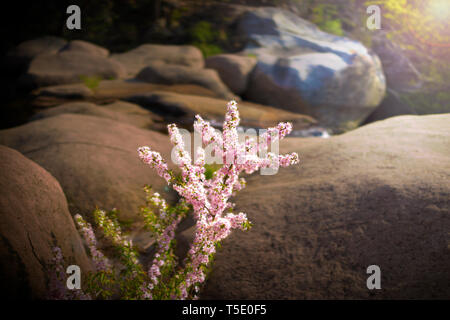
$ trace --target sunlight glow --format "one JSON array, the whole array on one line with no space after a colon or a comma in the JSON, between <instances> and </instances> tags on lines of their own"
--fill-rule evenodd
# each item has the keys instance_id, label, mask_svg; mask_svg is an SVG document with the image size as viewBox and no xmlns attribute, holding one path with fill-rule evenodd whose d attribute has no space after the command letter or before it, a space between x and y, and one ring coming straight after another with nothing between
<instances>
[{"instance_id":1,"label":"sunlight glow","mask_svg":"<svg viewBox=\"0 0 450 320\"><path fill-rule=\"evenodd\" d=\"M430 0L428 7L429 14L433 16L436 19L442 21L448 21L450 18L450 0Z\"/></svg>"}]
</instances>

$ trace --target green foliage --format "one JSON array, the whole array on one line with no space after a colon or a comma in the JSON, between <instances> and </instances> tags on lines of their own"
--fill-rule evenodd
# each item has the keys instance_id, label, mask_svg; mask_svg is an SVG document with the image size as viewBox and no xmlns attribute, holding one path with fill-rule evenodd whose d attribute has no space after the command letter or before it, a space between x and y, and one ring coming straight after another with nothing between
<instances>
[{"instance_id":1,"label":"green foliage","mask_svg":"<svg viewBox=\"0 0 450 320\"><path fill-rule=\"evenodd\" d=\"M246 230L250 230L253 225L250 221L247 221L242 224L243 225L243 229Z\"/></svg>"},{"instance_id":2,"label":"green foliage","mask_svg":"<svg viewBox=\"0 0 450 320\"><path fill-rule=\"evenodd\" d=\"M339 17L339 12L338 14L337 6L333 4L322 4L315 5L312 9L312 15L310 19L314 23L322 30L326 32L340 36L343 36L344 34L342 27L342 23Z\"/></svg>"},{"instance_id":3,"label":"green foliage","mask_svg":"<svg viewBox=\"0 0 450 320\"><path fill-rule=\"evenodd\" d=\"M215 172L222 167L218 164L205 164L205 178L208 180L212 178L214 173Z\"/></svg>"},{"instance_id":4,"label":"green foliage","mask_svg":"<svg viewBox=\"0 0 450 320\"><path fill-rule=\"evenodd\" d=\"M185 218L191 210L191 206L181 199L177 204L173 206L166 204L164 200L157 194L153 193L150 186L145 186L144 190L146 193L146 206L140 207L141 215L144 217L145 227L149 230L159 239L163 234L166 229L176 221ZM152 291L153 299L171 299L178 289L180 284L184 279L181 272L177 272L178 264L178 259L174 252L176 245L176 240L172 239L169 244L167 249L160 253L156 260L163 262L160 268L161 275L160 279Z\"/></svg>"},{"instance_id":5,"label":"green foliage","mask_svg":"<svg viewBox=\"0 0 450 320\"><path fill-rule=\"evenodd\" d=\"M335 19L333 20L327 20L323 22L320 26L321 29L329 33L334 34L339 36L343 36L344 34L342 27L341 22L339 19Z\"/></svg>"},{"instance_id":6,"label":"green foliage","mask_svg":"<svg viewBox=\"0 0 450 320\"><path fill-rule=\"evenodd\" d=\"M205 57L206 57L222 53L223 52L220 46L219 47L219 42L227 41L227 36L224 31L220 31L214 30L210 22L204 21L199 21L190 28L188 34L192 44L200 49Z\"/></svg>"},{"instance_id":7,"label":"green foliage","mask_svg":"<svg viewBox=\"0 0 450 320\"><path fill-rule=\"evenodd\" d=\"M215 55L220 54L224 51L218 46L219 45L203 43L193 42L192 45L196 46L202 53L205 58Z\"/></svg>"},{"instance_id":8,"label":"green foliage","mask_svg":"<svg viewBox=\"0 0 450 320\"><path fill-rule=\"evenodd\" d=\"M383 28L387 33L386 38L399 46L412 61L422 76L423 84L415 93L402 93L401 99L419 114L449 112L449 100L450 66L448 66L450 42L450 19L440 20L436 15L440 13L435 7L432 11L433 5L439 1L403 0L376 0L366 2L366 5L373 4L381 5L383 12ZM446 5L444 0L441 5Z\"/></svg>"},{"instance_id":9,"label":"green foliage","mask_svg":"<svg viewBox=\"0 0 450 320\"><path fill-rule=\"evenodd\" d=\"M106 300L112 298L115 287L116 277L114 273L110 271L100 271L96 272L92 272L88 273L86 277L87 277L86 282L87 286L85 292L95 299L99 299Z\"/></svg>"},{"instance_id":10,"label":"green foliage","mask_svg":"<svg viewBox=\"0 0 450 320\"><path fill-rule=\"evenodd\" d=\"M450 113L450 92L444 91L438 92L436 93L424 91L418 91L420 92L404 93L400 94L400 99L405 103L411 107L417 114L422 115L427 114Z\"/></svg>"},{"instance_id":11,"label":"green foliage","mask_svg":"<svg viewBox=\"0 0 450 320\"><path fill-rule=\"evenodd\" d=\"M141 295L140 289L147 277L147 276L138 260L138 253L136 249L123 233L117 218L117 210L114 209L108 212L96 209L93 214L95 222L101 230L105 238L113 245L115 257L120 265L117 269L113 270L100 271L89 275L89 282L87 293L90 293L96 297L104 299L108 299L113 295L115 290L118 290L117 294L123 299L139 299Z\"/></svg>"},{"instance_id":12,"label":"green foliage","mask_svg":"<svg viewBox=\"0 0 450 320\"><path fill-rule=\"evenodd\" d=\"M387 22L389 29L390 37L398 41L403 45L413 45L416 49L420 42L433 46L439 47L439 44L450 44L450 33L448 33L449 21L440 21L436 16L436 8L433 12L432 7L433 3L437 3L439 1L405 0L374 0L372 1L367 1L366 5L374 4L382 6L383 10L383 19ZM415 44L411 43L411 34L418 41Z\"/></svg>"},{"instance_id":13,"label":"green foliage","mask_svg":"<svg viewBox=\"0 0 450 320\"><path fill-rule=\"evenodd\" d=\"M182 9L184 8L177 8L173 10L171 14L171 19L172 23L175 23L180 21L183 16L183 11L186 11Z\"/></svg>"},{"instance_id":14,"label":"green foliage","mask_svg":"<svg viewBox=\"0 0 450 320\"><path fill-rule=\"evenodd\" d=\"M90 76L82 75L78 78L84 83L86 87L90 88L91 90L95 90L98 88L99 84L102 79L102 77L98 76Z\"/></svg>"},{"instance_id":15,"label":"green foliage","mask_svg":"<svg viewBox=\"0 0 450 320\"><path fill-rule=\"evenodd\" d=\"M143 299L143 286L149 282L148 276L140 262L137 250L128 239L128 235L124 234L115 209L108 212L96 209L93 213L95 223L99 228L106 241L112 244L115 264L114 268L92 272L87 275L85 292L95 299L109 299L117 297L128 300ZM191 211L191 207L182 200L173 206L167 205L163 199L156 193L152 192L151 187L145 186L144 190L146 194L146 205L140 207L140 213L144 220L145 226L155 237L156 243L168 226L176 220L181 220ZM178 270L178 259L174 252L176 241L172 238L167 250L163 251L157 259L163 262L160 268L161 275L160 280L152 291L153 299L171 299L182 281L184 281L183 275L187 273Z\"/></svg>"},{"instance_id":16,"label":"green foliage","mask_svg":"<svg viewBox=\"0 0 450 320\"><path fill-rule=\"evenodd\" d=\"M217 31L213 30L211 25L209 22L205 21L200 21L190 28L189 34L193 42L205 43L209 43L210 42L215 41L218 36Z\"/></svg>"}]
</instances>

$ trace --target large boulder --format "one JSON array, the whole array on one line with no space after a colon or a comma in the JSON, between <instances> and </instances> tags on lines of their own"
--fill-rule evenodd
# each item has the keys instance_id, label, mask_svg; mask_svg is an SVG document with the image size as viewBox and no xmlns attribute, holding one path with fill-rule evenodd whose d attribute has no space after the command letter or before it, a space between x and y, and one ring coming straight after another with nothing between
<instances>
[{"instance_id":1,"label":"large boulder","mask_svg":"<svg viewBox=\"0 0 450 320\"><path fill-rule=\"evenodd\" d=\"M224 83L233 93L240 95L246 92L250 74L256 64L257 60L253 57L231 54L220 54L207 58L205 61L205 67L216 70Z\"/></svg>"},{"instance_id":2,"label":"large boulder","mask_svg":"<svg viewBox=\"0 0 450 320\"><path fill-rule=\"evenodd\" d=\"M138 206L144 204L145 195L142 188L146 184L152 185L155 189L170 200L174 200L173 195L167 191L165 181L156 174L151 168L140 161L137 154L137 148L144 145L148 145L161 153L171 166L170 157L171 145L167 136L159 133L104 118L79 114L63 114L34 121L18 127L0 131L0 143L16 149L43 167L58 179L66 195L71 213L79 213L90 220L92 211L97 207L107 210L117 208L120 212L119 217L122 221L131 220L138 223Z\"/></svg>"},{"instance_id":3,"label":"large boulder","mask_svg":"<svg viewBox=\"0 0 450 320\"><path fill-rule=\"evenodd\" d=\"M95 116L110 119L135 126L141 128L149 129L153 127L153 119L160 119L160 117L145 109L135 104L123 101L117 101L113 103L105 105L97 105L93 103L79 101L81 102L69 102L56 107L43 110L35 114L32 118L32 120L37 120L41 119L69 113L72 114L81 114Z\"/></svg>"},{"instance_id":4,"label":"large boulder","mask_svg":"<svg viewBox=\"0 0 450 320\"><path fill-rule=\"evenodd\" d=\"M94 44L86 41L80 40L73 40L66 45L62 48L61 48L60 52L64 51L81 52L94 55L98 55L103 57L107 57L109 54L109 50L100 46Z\"/></svg>"},{"instance_id":5,"label":"large boulder","mask_svg":"<svg viewBox=\"0 0 450 320\"><path fill-rule=\"evenodd\" d=\"M247 99L314 116L321 123L338 131L356 126L367 117L381 101L385 92L385 80L379 59L359 42L325 33L309 22L288 11L275 8L263 7L246 12L238 22L238 32L246 43L245 53L256 55L259 60L251 76L248 89L245 95Z\"/></svg>"},{"instance_id":6,"label":"large boulder","mask_svg":"<svg viewBox=\"0 0 450 320\"><path fill-rule=\"evenodd\" d=\"M73 263L81 267L82 275L92 270L92 266L87 256L81 240L69 211L65 196L57 180L44 169L15 150L0 145L0 156L2 160L0 164L0 235L0 280L2 287L0 295L2 299L45 299L49 293L48 282L52 272L51 262L54 255L52 250L56 245L60 248L65 260L64 269Z\"/></svg>"},{"instance_id":7,"label":"large boulder","mask_svg":"<svg viewBox=\"0 0 450 320\"><path fill-rule=\"evenodd\" d=\"M40 87L60 84L64 84L82 82L83 77L97 77L106 79L115 78L122 78L126 75L126 71L122 65L116 61L99 55L84 52L68 50L60 52L56 54L42 54L35 57L30 64L26 73L21 78L21 84L28 87Z\"/></svg>"},{"instance_id":8,"label":"large boulder","mask_svg":"<svg viewBox=\"0 0 450 320\"><path fill-rule=\"evenodd\" d=\"M182 84L190 84L202 86L214 92L219 98L226 99L230 99L237 98L235 94L233 94L221 80L216 70L208 69L195 69L197 68L183 66L166 64L162 62L151 62L135 77L139 80L154 83L167 85Z\"/></svg>"},{"instance_id":9,"label":"large boulder","mask_svg":"<svg viewBox=\"0 0 450 320\"><path fill-rule=\"evenodd\" d=\"M67 41L61 38L56 37L52 36L45 36L43 37L26 41L21 43L9 51L6 56L6 60L5 67L9 69L14 69L19 71L23 71L31 61L35 57L41 54L52 54L56 53L67 44Z\"/></svg>"},{"instance_id":10,"label":"large boulder","mask_svg":"<svg viewBox=\"0 0 450 320\"><path fill-rule=\"evenodd\" d=\"M450 299L450 160L450 132L448 128L450 114L423 116L401 116L374 123L345 134L327 139L310 139L287 138L280 148L282 152L298 151L301 161L299 165L280 169L276 175L269 176L253 175L247 179L248 185L236 198L236 212L245 211L255 226L248 232L235 232L226 240L216 257L213 270L201 297L205 299L404 299ZM381 270L381 290L369 290L366 285L369 275L366 269L371 265L378 265Z\"/></svg>"},{"instance_id":11,"label":"large boulder","mask_svg":"<svg viewBox=\"0 0 450 320\"><path fill-rule=\"evenodd\" d=\"M193 46L184 45L180 46L169 45L145 44L124 53L110 55L115 60L126 66L128 77L133 77L137 74L150 63L156 61L162 61L169 64L174 64L192 67L198 69L203 68L204 62L202 54L200 50Z\"/></svg>"},{"instance_id":12,"label":"large boulder","mask_svg":"<svg viewBox=\"0 0 450 320\"><path fill-rule=\"evenodd\" d=\"M204 118L210 120L215 125L222 125L226 111L227 100L190 95L165 92L155 92L151 93L136 95L125 99L161 115L168 122L175 122L185 126L190 129L196 114L200 114ZM316 124L316 120L311 117L286 111L263 105L241 101L239 104L239 111L241 119L241 125L245 127L258 128L266 128L277 124L283 121L288 121L292 122L295 130L304 129Z\"/></svg>"}]
</instances>

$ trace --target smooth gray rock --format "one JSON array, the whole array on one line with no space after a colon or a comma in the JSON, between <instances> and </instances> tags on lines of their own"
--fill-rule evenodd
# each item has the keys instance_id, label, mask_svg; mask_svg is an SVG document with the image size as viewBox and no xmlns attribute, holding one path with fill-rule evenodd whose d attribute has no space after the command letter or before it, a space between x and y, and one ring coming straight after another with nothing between
<instances>
[{"instance_id":1,"label":"smooth gray rock","mask_svg":"<svg viewBox=\"0 0 450 320\"><path fill-rule=\"evenodd\" d=\"M258 56L258 62L250 79L246 97L251 100L314 116L320 123L340 131L356 126L368 116L381 101L385 93L385 80L380 62L377 56L364 47L361 43L347 38L331 35L320 30L314 25L290 12L278 8L263 7L245 13L238 23L238 32L246 43L244 52Z\"/></svg>"}]
</instances>

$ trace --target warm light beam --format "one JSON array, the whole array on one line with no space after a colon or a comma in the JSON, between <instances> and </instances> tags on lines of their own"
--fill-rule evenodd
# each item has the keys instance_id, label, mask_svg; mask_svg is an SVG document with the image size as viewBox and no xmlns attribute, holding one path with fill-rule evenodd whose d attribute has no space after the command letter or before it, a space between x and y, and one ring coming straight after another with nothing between
<instances>
[{"instance_id":1,"label":"warm light beam","mask_svg":"<svg viewBox=\"0 0 450 320\"><path fill-rule=\"evenodd\" d=\"M428 7L429 14L433 16L433 18L434 18L440 21L448 21L450 18L450 0L430 0Z\"/></svg>"}]
</instances>

